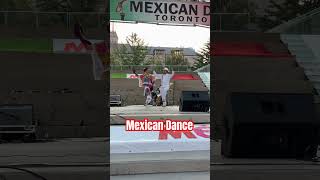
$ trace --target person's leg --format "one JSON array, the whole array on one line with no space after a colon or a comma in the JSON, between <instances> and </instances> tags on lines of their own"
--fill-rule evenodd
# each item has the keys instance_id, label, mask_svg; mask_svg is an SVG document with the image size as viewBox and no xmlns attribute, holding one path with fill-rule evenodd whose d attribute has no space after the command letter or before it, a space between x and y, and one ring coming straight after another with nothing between
<instances>
[{"instance_id":1,"label":"person's leg","mask_svg":"<svg viewBox=\"0 0 320 180\"><path fill-rule=\"evenodd\" d=\"M166 106L167 104L167 100L166 100L168 89L169 91L169 87L164 87L163 90L162 98L163 102L163 106Z\"/></svg>"},{"instance_id":2,"label":"person's leg","mask_svg":"<svg viewBox=\"0 0 320 180\"><path fill-rule=\"evenodd\" d=\"M147 85L145 88L145 94L146 100L145 101L145 105L148 105L151 101L151 92L149 87Z\"/></svg>"},{"instance_id":3,"label":"person's leg","mask_svg":"<svg viewBox=\"0 0 320 180\"><path fill-rule=\"evenodd\" d=\"M160 93L162 101L162 103L166 102L166 96L165 89L162 85L160 88ZM164 105L164 104L163 103L163 105Z\"/></svg>"},{"instance_id":4,"label":"person's leg","mask_svg":"<svg viewBox=\"0 0 320 180\"><path fill-rule=\"evenodd\" d=\"M145 98L145 101L144 105L148 104L147 103L147 88L148 87L144 86L144 94L143 94Z\"/></svg>"}]
</instances>

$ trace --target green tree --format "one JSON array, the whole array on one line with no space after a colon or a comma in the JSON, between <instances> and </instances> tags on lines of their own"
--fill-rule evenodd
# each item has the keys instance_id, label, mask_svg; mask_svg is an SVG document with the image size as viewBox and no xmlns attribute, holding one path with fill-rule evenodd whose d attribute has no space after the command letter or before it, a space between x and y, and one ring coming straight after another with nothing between
<instances>
[{"instance_id":1,"label":"green tree","mask_svg":"<svg viewBox=\"0 0 320 180\"><path fill-rule=\"evenodd\" d=\"M114 49L116 50L111 51L110 58L110 64L113 65L120 65L122 64L119 57L120 56L124 53L121 53L121 49L119 48Z\"/></svg>"},{"instance_id":2,"label":"green tree","mask_svg":"<svg viewBox=\"0 0 320 180\"><path fill-rule=\"evenodd\" d=\"M297 17L310 11L316 8L320 7L320 0L287 0L279 2L275 0L270 0L270 3L268 7L265 11L266 15L264 15L261 19L260 17L259 23L260 27L264 30L266 30L281 24L287 21Z\"/></svg>"},{"instance_id":3,"label":"green tree","mask_svg":"<svg viewBox=\"0 0 320 180\"><path fill-rule=\"evenodd\" d=\"M192 68L193 68L193 70L199 69L200 68L204 66L209 64L210 62L210 41L208 41L201 49L199 53L197 53L197 58L196 58Z\"/></svg>"},{"instance_id":4,"label":"green tree","mask_svg":"<svg viewBox=\"0 0 320 180\"><path fill-rule=\"evenodd\" d=\"M213 18L215 23L214 26L216 26L217 30L235 30L237 31L249 28L252 28L248 25L254 24L257 20L257 15L256 10L258 6L255 2L244 0L219 0L213 8L214 9ZM218 14L220 13L245 13L243 14Z\"/></svg>"},{"instance_id":5,"label":"green tree","mask_svg":"<svg viewBox=\"0 0 320 180\"><path fill-rule=\"evenodd\" d=\"M151 57L146 59L144 65L157 65L158 66L163 65L163 59L158 56L153 56Z\"/></svg>"},{"instance_id":6,"label":"green tree","mask_svg":"<svg viewBox=\"0 0 320 180\"><path fill-rule=\"evenodd\" d=\"M0 0L0 10L31 10L33 7L33 1L31 0Z\"/></svg>"},{"instance_id":7,"label":"green tree","mask_svg":"<svg viewBox=\"0 0 320 180\"><path fill-rule=\"evenodd\" d=\"M126 42L128 43L119 45L114 51L112 55L113 60L110 61L113 62L119 62L123 65L143 65L145 61L147 53L148 53L148 49L146 45L143 40L144 39L139 38L137 34L133 33L127 37Z\"/></svg>"}]
</instances>

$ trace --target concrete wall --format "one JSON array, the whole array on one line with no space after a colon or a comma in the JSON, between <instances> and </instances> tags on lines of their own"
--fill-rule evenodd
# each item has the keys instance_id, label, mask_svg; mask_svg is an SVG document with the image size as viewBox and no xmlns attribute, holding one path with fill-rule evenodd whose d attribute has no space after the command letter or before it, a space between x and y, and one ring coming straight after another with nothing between
<instances>
[{"instance_id":1,"label":"concrete wall","mask_svg":"<svg viewBox=\"0 0 320 180\"><path fill-rule=\"evenodd\" d=\"M138 80L128 79L111 79L110 82L110 88L111 86L110 94L121 95L123 99L124 105L140 105L144 104L145 100L144 96L143 95L143 88L139 88L138 85ZM181 95L181 91L188 91L186 90L195 91L206 91L208 90L205 86L201 80L173 80L172 83L173 83L168 93L169 103L169 104L174 105L179 105L179 99ZM156 87L160 87L160 82L158 79L156 82ZM196 74L193 75L197 76Z\"/></svg>"}]
</instances>

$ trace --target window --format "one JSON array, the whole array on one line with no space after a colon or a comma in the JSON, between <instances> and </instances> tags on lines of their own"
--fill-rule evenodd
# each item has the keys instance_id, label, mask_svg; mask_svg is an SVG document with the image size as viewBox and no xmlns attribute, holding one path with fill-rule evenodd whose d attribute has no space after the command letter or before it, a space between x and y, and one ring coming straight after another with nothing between
<instances>
[{"instance_id":1,"label":"window","mask_svg":"<svg viewBox=\"0 0 320 180\"><path fill-rule=\"evenodd\" d=\"M171 54L176 56L183 55L183 50L181 49L173 49L175 50L171 50Z\"/></svg>"},{"instance_id":2,"label":"window","mask_svg":"<svg viewBox=\"0 0 320 180\"><path fill-rule=\"evenodd\" d=\"M153 55L156 56L165 56L165 50L163 49L154 49Z\"/></svg>"}]
</instances>

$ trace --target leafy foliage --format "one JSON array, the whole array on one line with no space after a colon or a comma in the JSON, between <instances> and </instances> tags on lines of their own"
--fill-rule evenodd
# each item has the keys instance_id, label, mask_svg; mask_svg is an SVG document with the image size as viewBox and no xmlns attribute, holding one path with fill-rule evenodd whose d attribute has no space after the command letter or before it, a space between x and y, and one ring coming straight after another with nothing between
<instances>
[{"instance_id":1,"label":"leafy foliage","mask_svg":"<svg viewBox=\"0 0 320 180\"><path fill-rule=\"evenodd\" d=\"M144 64L145 65L157 65L158 66L163 65L163 58L162 58L158 56L152 56L154 57L147 58Z\"/></svg>"},{"instance_id":2,"label":"leafy foliage","mask_svg":"<svg viewBox=\"0 0 320 180\"><path fill-rule=\"evenodd\" d=\"M197 53L197 57L195 63L194 63L192 68L195 70L200 68L204 66L209 64L210 62L210 42L208 42L204 45L203 49L202 47L199 53Z\"/></svg>"},{"instance_id":3,"label":"leafy foliage","mask_svg":"<svg viewBox=\"0 0 320 180\"><path fill-rule=\"evenodd\" d=\"M32 0L0 0L0 10L31 10L33 6Z\"/></svg>"},{"instance_id":4,"label":"leafy foliage","mask_svg":"<svg viewBox=\"0 0 320 180\"><path fill-rule=\"evenodd\" d=\"M36 2L36 6L39 10L44 11L76 11L80 12L93 11L97 2L97 0L37 0Z\"/></svg>"},{"instance_id":5,"label":"leafy foliage","mask_svg":"<svg viewBox=\"0 0 320 180\"><path fill-rule=\"evenodd\" d=\"M173 50L172 53L167 57L165 61L165 65L189 65L189 64L188 60L184 57L183 53L175 53Z\"/></svg>"},{"instance_id":6,"label":"leafy foliage","mask_svg":"<svg viewBox=\"0 0 320 180\"><path fill-rule=\"evenodd\" d=\"M147 52L148 54L148 49L146 45L143 40L144 39L139 38L137 34L133 33L127 37L126 40L126 44L120 44L113 52L111 56L112 57L111 62L112 63L116 63L124 65L142 65L144 62L146 58Z\"/></svg>"}]
</instances>

